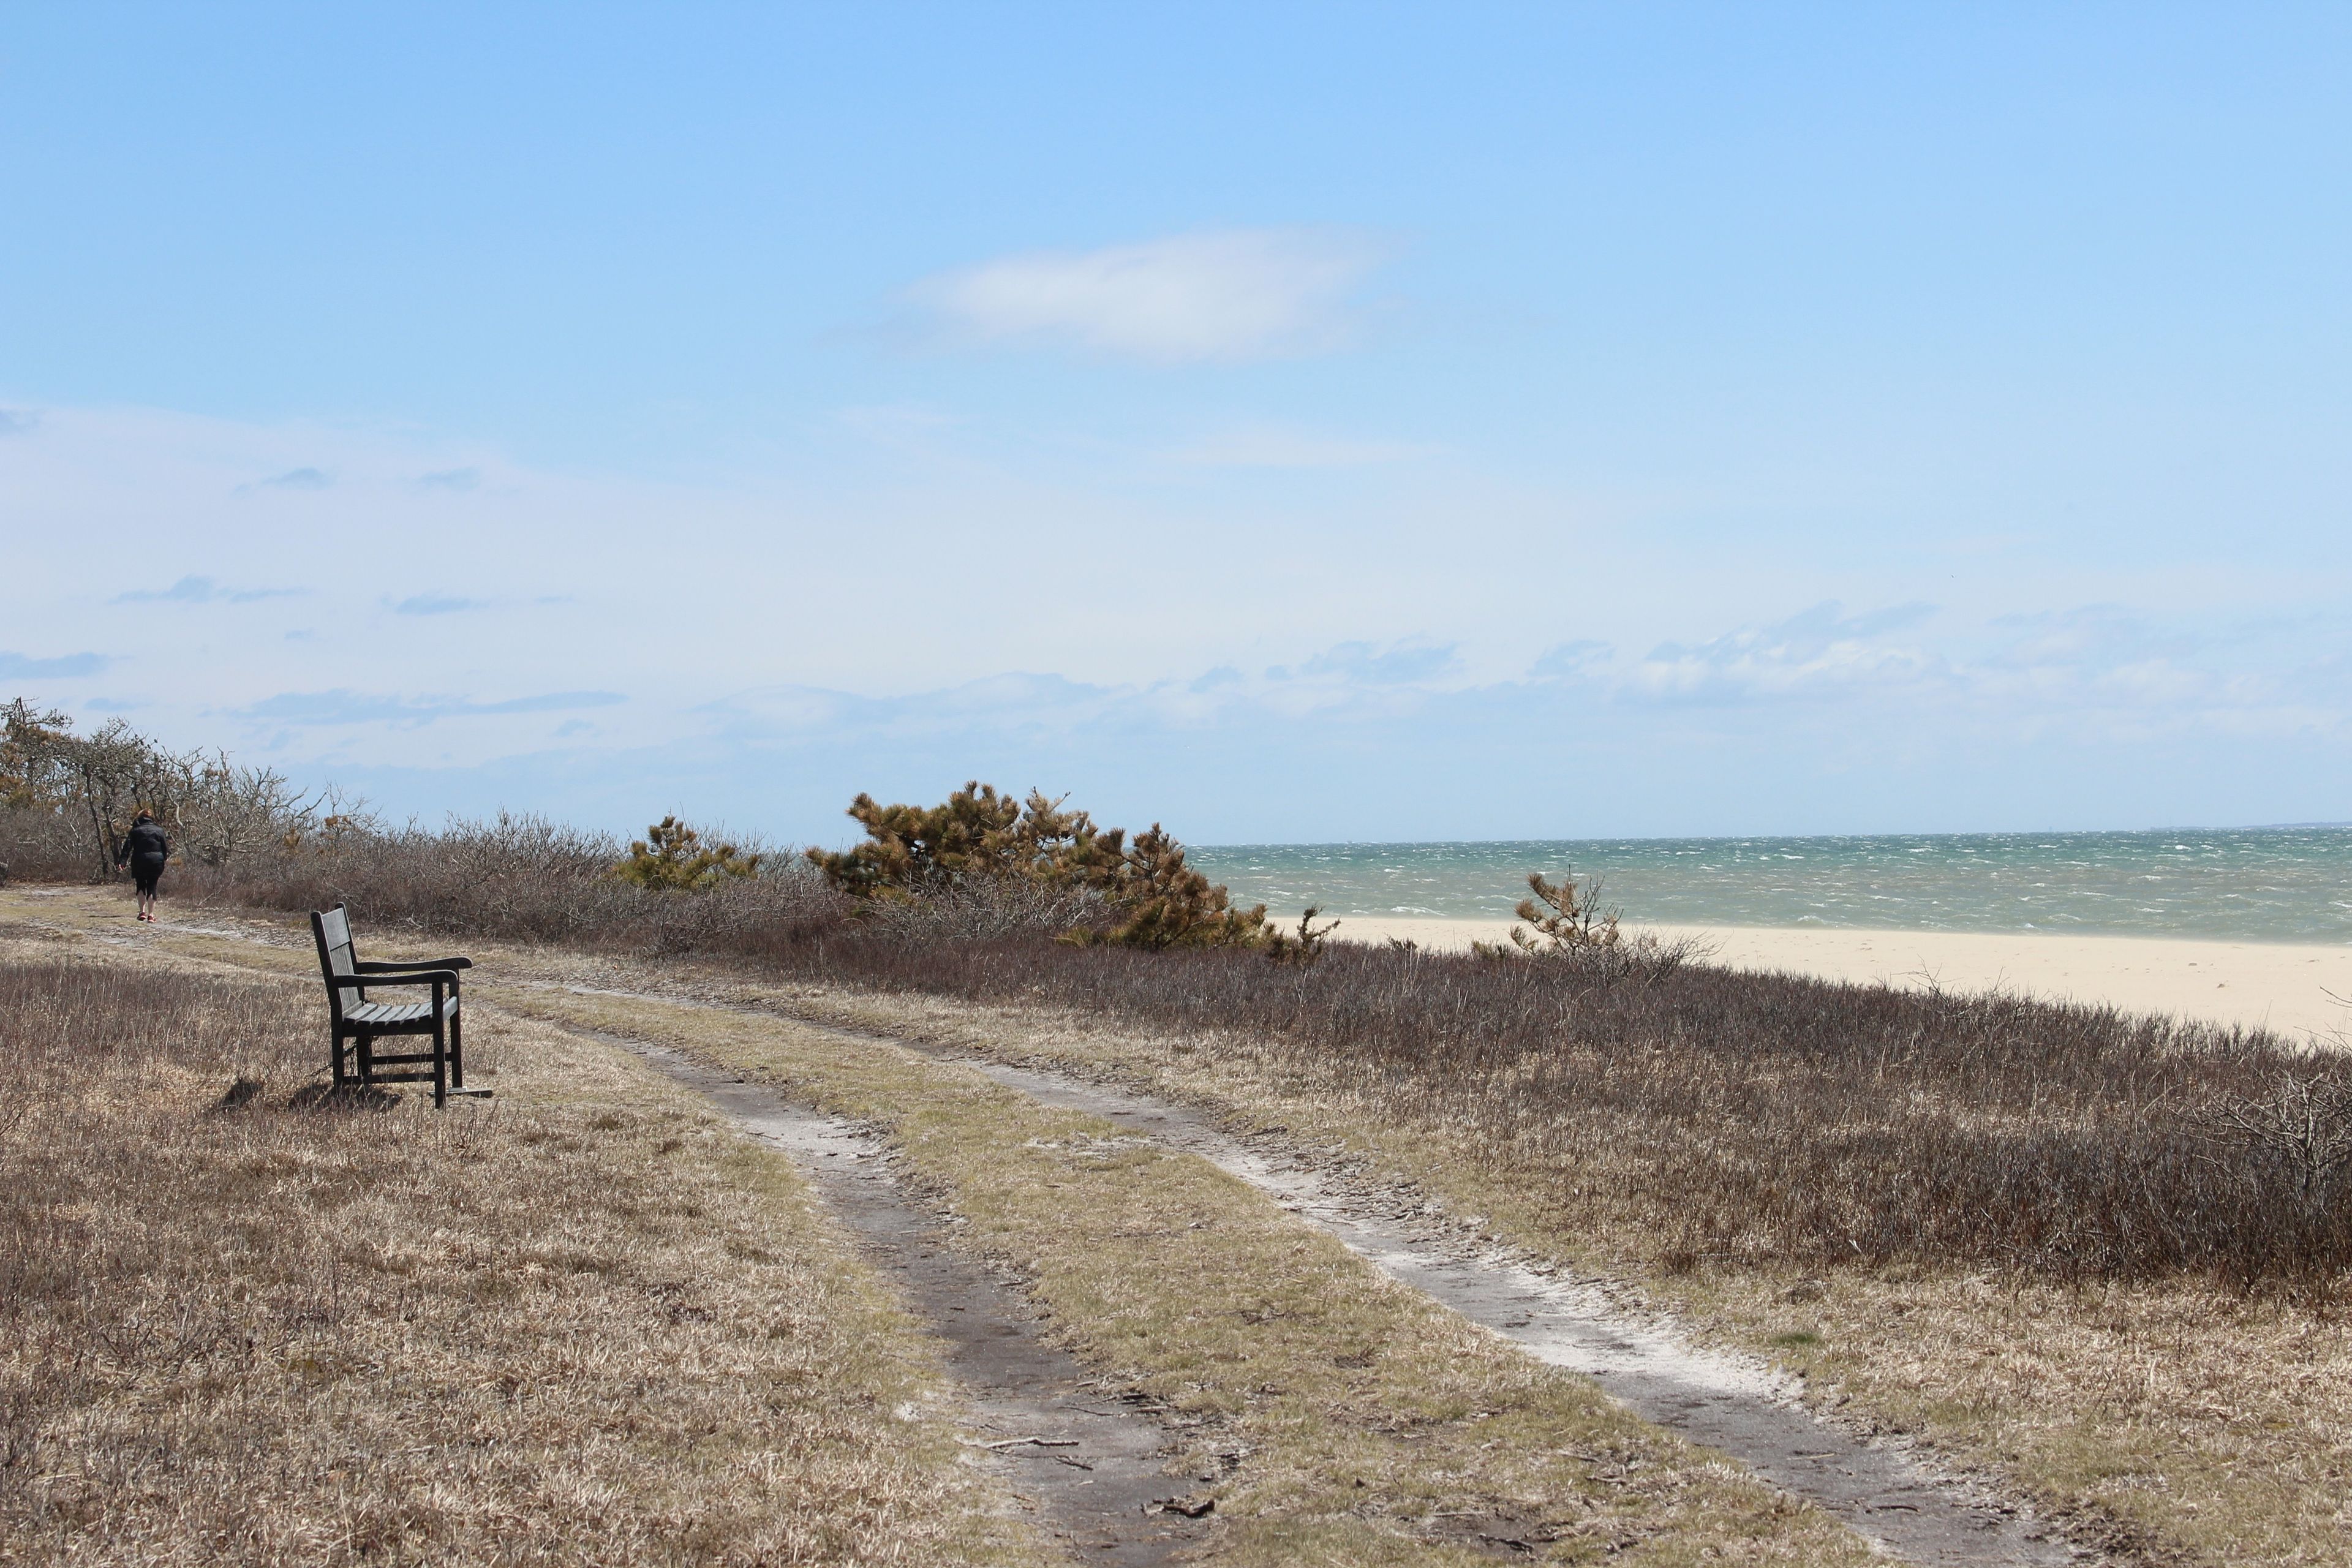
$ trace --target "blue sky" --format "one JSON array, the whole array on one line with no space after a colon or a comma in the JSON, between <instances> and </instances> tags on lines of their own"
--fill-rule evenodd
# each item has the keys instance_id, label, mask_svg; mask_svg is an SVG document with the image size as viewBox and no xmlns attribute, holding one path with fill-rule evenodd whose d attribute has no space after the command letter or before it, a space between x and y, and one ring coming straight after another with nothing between
<instances>
[{"instance_id":1,"label":"blue sky","mask_svg":"<svg viewBox=\"0 0 2352 1568\"><path fill-rule=\"evenodd\" d=\"M624 828L674 810L790 837L838 838L851 793L935 796L969 775L1045 787L1201 841L2118 826L2351 818L2352 402L2352 11L2284 6L562 7L18 7L0 40L0 688L362 789L398 815L526 806Z\"/></svg>"}]
</instances>

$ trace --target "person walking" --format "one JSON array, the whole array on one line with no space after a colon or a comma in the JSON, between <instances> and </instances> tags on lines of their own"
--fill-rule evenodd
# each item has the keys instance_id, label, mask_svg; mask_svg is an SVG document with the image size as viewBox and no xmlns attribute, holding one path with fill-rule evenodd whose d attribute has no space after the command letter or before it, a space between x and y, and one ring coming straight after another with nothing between
<instances>
[{"instance_id":1,"label":"person walking","mask_svg":"<svg viewBox=\"0 0 2352 1568\"><path fill-rule=\"evenodd\" d=\"M127 864L137 885L138 920L152 923L159 880L168 860L170 850L169 838L152 813L142 811L124 838L118 868Z\"/></svg>"}]
</instances>

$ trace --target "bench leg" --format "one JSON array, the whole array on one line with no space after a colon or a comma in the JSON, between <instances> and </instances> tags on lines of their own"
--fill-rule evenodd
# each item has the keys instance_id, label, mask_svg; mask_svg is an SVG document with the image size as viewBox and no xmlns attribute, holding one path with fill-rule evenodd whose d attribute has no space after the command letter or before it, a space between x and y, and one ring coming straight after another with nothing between
<instances>
[{"instance_id":1,"label":"bench leg","mask_svg":"<svg viewBox=\"0 0 2352 1568\"><path fill-rule=\"evenodd\" d=\"M345 1045L343 1037L331 1026L331 1069L333 1087L339 1089L347 1082L345 1061Z\"/></svg>"},{"instance_id":2,"label":"bench leg","mask_svg":"<svg viewBox=\"0 0 2352 1568\"><path fill-rule=\"evenodd\" d=\"M362 1033L356 1037L357 1079L364 1087L373 1087L373 1035Z\"/></svg>"},{"instance_id":3,"label":"bench leg","mask_svg":"<svg viewBox=\"0 0 2352 1568\"><path fill-rule=\"evenodd\" d=\"M465 1086L462 1050L462 1008L449 1019L449 1055L450 1069L449 1079L451 1087L461 1089Z\"/></svg>"},{"instance_id":4,"label":"bench leg","mask_svg":"<svg viewBox=\"0 0 2352 1568\"><path fill-rule=\"evenodd\" d=\"M434 1098L436 1110L446 1107L449 1079L448 1030L436 1007L433 1034L434 1054Z\"/></svg>"}]
</instances>

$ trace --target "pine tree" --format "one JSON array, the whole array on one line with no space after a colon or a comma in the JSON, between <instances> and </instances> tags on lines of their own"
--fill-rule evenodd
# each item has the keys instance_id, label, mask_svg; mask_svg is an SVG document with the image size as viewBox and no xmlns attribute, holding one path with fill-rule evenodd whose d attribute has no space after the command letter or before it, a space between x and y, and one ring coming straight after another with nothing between
<instances>
[{"instance_id":1,"label":"pine tree","mask_svg":"<svg viewBox=\"0 0 2352 1568\"><path fill-rule=\"evenodd\" d=\"M1228 892L1187 864L1182 846L1157 824L1129 843L1124 829L1098 827L1087 814L1033 789L1023 801L973 780L938 806L883 805L861 793L847 814L866 829L866 840L842 853L811 849L808 856L835 887L862 900L906 900L988 879L1018 879L1101 892L1118 915L1108 929L1072 931L1066 940L1148 947L1265 945L1269 939L1263 908L1232 909Z\"/></svg>"}]
</instances>

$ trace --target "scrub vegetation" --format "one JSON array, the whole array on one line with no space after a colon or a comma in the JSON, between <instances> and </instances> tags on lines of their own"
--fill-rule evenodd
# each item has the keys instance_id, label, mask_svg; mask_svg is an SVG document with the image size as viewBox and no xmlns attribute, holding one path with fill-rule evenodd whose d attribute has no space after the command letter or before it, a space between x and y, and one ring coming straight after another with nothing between
<instances>
[{"instance_id":1,"label":"scrub vegetation","mask_svg":"<svg viewBox=\"0 0 2352 1568\"><path fill-rule=\"evenodd\" d=\"M1157 958L1013 941L921 947L851 936L780 955L785 973L996 1003L1025 1002L1234 1039L1275 1068L1393 1108L1438 1107L1450 1125L1553 1164L1589 1167L1609 1177L1548 1194L1564 1219L1636 1225L1661 1267L1742 1259L1832 1270L1948 1261L2070 1282L2194 1275L2239 1289L2264 1284L2330 1298L2352 1263L2352 1152L2341 1137L2352 1062L2257 1034L1996 995L1947 995L1685 966L1654 982L1607 983L1575 966L1338 945L1314 966L1285 968L1219 952Z\"/></svg>"},{"instance_id":2,"label":"scrub vegetation","mask_svg":"<svg viewBox=\"0 0 2352 1568\"><path fill-rule=\"evenodd\" d=\"M124 836L141 810L152 812L173 837L177 857L187 862L216 868L306 847L321 847L367 832L370 821L335 790L302 794L273 769L238 765L218 752L173 752L117 718L87 735L78 734L65 713L42 710L21 698L0 706L0 866L18 877L104 879L112 873Z\"/></svg>"},{"instance_id":3,"label":"scrub vegetation","mask_svg":"<svg viewBox=\"0 0 2352 1568\"><path fill-rule=\"evenodd\" d=\"M975 785L934 809L856 805L870 837L849 852L799 859L687 840L673 822L632 849L527 817L375 835L188 871L179 884L224 902L293 910L346 901L373 928L563 942L614 952L746 959L772 976L1062 1007L1149 1026L1230 1034L1287 1068L1403 1104L1438 1104L1486 1141L1611 1173L1551 1196L1563 1216L1640 1226L1660 1267L1740 1259L1833 1271L1936 1261L2069 1282L2195 1277L2332 1298L2352 1265L2352 1061L2262 1033L2001 995L1962 995L1728 971L1626 932L1574 879L1535 877L1519 945L1460 955L1342 943L1270 929L1259 910L1234 912L1157 827L1130 843L1039 795L1021 803Z\"/></svg>"}]
</instances>

